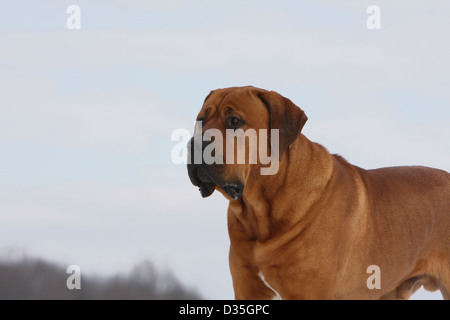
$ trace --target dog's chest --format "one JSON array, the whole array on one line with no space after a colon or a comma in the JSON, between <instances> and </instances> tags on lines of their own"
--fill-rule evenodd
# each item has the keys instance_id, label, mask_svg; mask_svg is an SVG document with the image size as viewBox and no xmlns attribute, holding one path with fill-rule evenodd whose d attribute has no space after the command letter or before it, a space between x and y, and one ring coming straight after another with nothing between
<instances>
[{"instance_id":1,"label":"dog's chest","mask_svg":"<svg viewBox=\"0 0 450 320\"><path fill-rule=\"evenodd\" d=\"M273 289L267 281L266 281L264 276L262 272L259 272L258 276L262 281L274 294L274 297L273 295L272 300L282 300L282 299L279 293Z\"/></svg>"}]
</instances>

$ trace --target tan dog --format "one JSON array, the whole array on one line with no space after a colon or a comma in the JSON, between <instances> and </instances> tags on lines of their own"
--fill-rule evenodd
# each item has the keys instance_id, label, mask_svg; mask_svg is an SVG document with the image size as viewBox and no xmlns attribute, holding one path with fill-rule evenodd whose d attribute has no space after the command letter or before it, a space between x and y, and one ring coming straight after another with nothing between
<instances>
[{"instance_id":1,"label":"tan dog","mask_svg":"<svg viewBox=\"0 0 450 320\"><path fill-rule=\"evenodd\" d=\"M228 225L231 244L229 258L236 299L271 299L277 297L284 299L405 299L422 286L429 290L440 290L445 299L450 299L450 174L444 171L423 167L399 167L365 170L350 164L340 156L330 154L324 147L308 140L301 132L307 120L306 114L289 100L274 92L251 87L241 87L215 90L206 99L198 117L203 124L202 132L196 132L197 136L214 127L225 134L225 129L279 129L279 149L281 159L277 173L273 175L260 175L261 164L188 164L188 170L192 183L199 187L204 197L217 190L230 200L228 211ZM379 281L375 288L370 286L372 273ZM197 151L190 145L191 156ZM210 143L203 143L202 150Z\"/></svg>"}]
</instances>

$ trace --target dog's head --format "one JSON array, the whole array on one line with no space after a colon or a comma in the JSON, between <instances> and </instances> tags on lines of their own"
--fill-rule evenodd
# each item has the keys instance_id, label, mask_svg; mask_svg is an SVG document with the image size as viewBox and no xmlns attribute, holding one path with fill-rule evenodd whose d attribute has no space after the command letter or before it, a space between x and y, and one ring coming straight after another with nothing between
<instances>
[{"instance_id":1,"label":"dog's head","mask_svg":"<svg viewBox=\"0 0 450 320\"><path fill-rule=\"evenodd\" d=\"M250 87L237 87L214 90L206 98L202 108L197 117L194 135L188 145L188 172L191 182L199 188L203 197L208 197L217 189L230 199L237 200L242 196L246 182L252 176L261 174L261 168L270 161L278 161L300 133L307 120L305 113L288 99L275 92Z\"/></svg>"}]
</instances>

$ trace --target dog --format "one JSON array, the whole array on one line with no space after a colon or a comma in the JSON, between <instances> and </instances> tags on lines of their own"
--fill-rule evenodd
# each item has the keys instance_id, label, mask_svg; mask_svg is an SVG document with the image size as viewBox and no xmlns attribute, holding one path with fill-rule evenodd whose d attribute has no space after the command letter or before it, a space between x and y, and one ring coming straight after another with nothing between
<instances>
[{"instance_id":1,"label":"dog","mask_svg":"<svg viewBox=\"0 0 450 320\"><path fill-rule=\"evenodd\" d=\"M197 118L196 132L188 145L189 156L187 168L192 185L199 187L202 197L209 197L216 189L229 200L228 215L228 228L230 239L229 263L236 299L407 299L420 287L433 291L440 290L445 300L450 300L450 174L445 171L424 167L396 167L366 170L351 164L339 155L332 155L322 146L307 139L301 132L308 119L305 112L288 99L275 92L248 86L214 90L206 98ZM225 135L240 130L244 133L251 129L278 132L278 142L270 138L256 146L265 150L278 165L272 174L260 174L265 164L259 160L254 163L247 161L239 163L224 150L238 152L240 148L248 155L253 152L248 144L229 147L230 141L220 141L224 146L215 145L222 139L201 139L207 131L212 129ZM211 149L215 144L214 159L223 159L221 163L194 162L194 156Z\"/></svg>"}]
</instances>

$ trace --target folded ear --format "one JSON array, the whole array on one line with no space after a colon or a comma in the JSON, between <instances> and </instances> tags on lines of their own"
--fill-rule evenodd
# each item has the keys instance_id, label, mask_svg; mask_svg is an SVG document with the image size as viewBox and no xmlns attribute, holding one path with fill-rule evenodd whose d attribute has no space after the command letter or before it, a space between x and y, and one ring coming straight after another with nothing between
<instances>
[{"instance_id":1,"label":"folded ear","mask_svg":"<svg viewBox=\"0 0 450 320\"><path fill-rule=\"evenodd\" d=\"M273 91L262 91L257 93L257 95L265 105L269 113L269 129L279 129L279 159L280 159L289 146L293 143L300 133L308 119L304 111L297 106L290 100Z\"/></svg>"}]
</instances>

